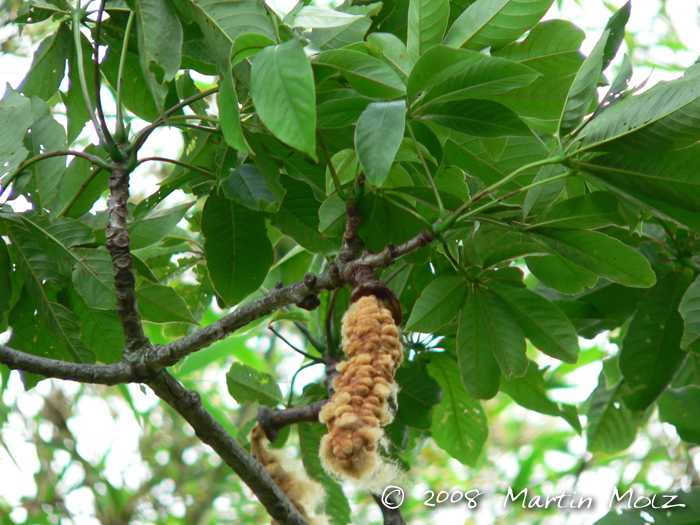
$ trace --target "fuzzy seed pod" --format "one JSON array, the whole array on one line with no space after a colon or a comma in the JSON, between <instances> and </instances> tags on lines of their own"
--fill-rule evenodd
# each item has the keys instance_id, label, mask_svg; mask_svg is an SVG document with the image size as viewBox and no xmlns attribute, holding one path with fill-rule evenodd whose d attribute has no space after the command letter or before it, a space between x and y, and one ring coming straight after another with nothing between
<instances>
[{"instance_id":1,"label":"fuzzy seed pod","mask_svg":"<svg viewBox=\"0 0 700 525\"><path fill-rule=\"evenodd\" d=\"M251 452L257 456L258 460L263 466L268 474L304 518L311 525L328 525L326 516L310 515L308 509L317 507L323 498L324 492L320 484L309 479L301 468L284 468L283 463L288 462L279 452L268 448L269 442L261 425L257 422L248 437L251 444ZM272 520L271 525L277 525L278 521Z\"/></svg>"},{"instance_id":2,"label":"fuzzy seed pod","mask_svg":"<svg viewBox=\"0 0 700 525\"><path fill-rule=\"evenodd\" d=\"M349 359L338 364L337 369L340 374L334 381L335 393L330 402L323 407L319 415L319 420L327 425L328 432L321 441L320 456L322 464L328 473L344 479L349 479L371 486L378 486L395 476L396 468L382 460L378 450L385 438L383 427L392 422L394 415L389 406L389 401L396 396L398 389L393 376L403 360L403 350L399 338L399 333L390 310L374 295L367 295L356 300L343 317L342 326L343 350Z\"/></svg>"}]
</instances>

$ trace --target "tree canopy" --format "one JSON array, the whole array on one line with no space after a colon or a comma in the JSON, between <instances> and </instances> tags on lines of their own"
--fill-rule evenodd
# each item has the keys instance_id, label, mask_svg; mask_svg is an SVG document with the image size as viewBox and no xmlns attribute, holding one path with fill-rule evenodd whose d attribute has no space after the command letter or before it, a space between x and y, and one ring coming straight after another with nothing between
<instances>
[{"instance_id":1,"label":"tree canopy","mask_svg":"<svg viewBox=\"0 0 700 525\"><path fill-rule=\"evenodd\" d=\"M66 494L84 487L95 500L95 515L104 523L166 522L207 523L225 520L215 509L227 497L236 520L308 523L263 459L267 453L247 437L257 421L274 449L296 450L307 475L325 489L318 510L334 524L354 523L349 499L369 518L372 499L322 467L318 449L327 427L317 422L344 362L340 319L357 296L376 295L402 330L404 354L389 401L393 421L384 426L383 458L438 493L444 481L480 480L496 493L571 487L593 465L613 465L652 419L675 427L677 440L670 449L656 436L647 455L678 465L674 493L685 506L668 511L642 507L610 512L598 523L612 525L643 520L676 525L700 514L700 483L690 448L700 441L700 68L695 63L677 79L648 87L631 85L633 63L626 55L613 75L609 68L625 38L631 2L613 13L590 54L580 52L585 33L568 20L543 20L554 0L357 0L322 8L301 1L282 18L261 0L100 0L29 0L18 5L13 23L43 36L24 81L0 100L0 335L1 394L15 368L28 391L46 377L75 381L127 402L142 425L141 455L152 472L132 491L104 476L104 458L92 461L76 448L70 403L88 393L51 384L36 432L41 466L36 503L22 503L31 522L53 523L74 514ZM597 387L583 403L557 403L551 394L590 363L602 363ZM412 494L399 509L375 495L386 525L429 516L424 496ZM142 153L155 129L177 129L185 146L181 153L152 157ZM585 446L572 466L542 472L546 452L566 449L572 435L585 435ZM520 453L518 474L493 482L499 468L488 447ZM501 422L498 416L517 405L552 429L535 437L527 420ZM140 384L166 403L140 411L130 386ZM135 170L152 163L159 189L145 196ZM642 468L618 484L655 493ZM557 509L526 510L513 502L510 519L540 519ZM204 378L226 363L227 392L217 392ZM580 349L580 338L592 339L605 331L616 346ZM60 488L69 464L82 468L82 480ZM325 370L295 389L296 376L314 364ZM467 467L467 477L435 475L458 463ZM0 402L0 423L7 424L13 409ZM250 489L262 506L245 501Z\"/></svg>"}]
</instances>

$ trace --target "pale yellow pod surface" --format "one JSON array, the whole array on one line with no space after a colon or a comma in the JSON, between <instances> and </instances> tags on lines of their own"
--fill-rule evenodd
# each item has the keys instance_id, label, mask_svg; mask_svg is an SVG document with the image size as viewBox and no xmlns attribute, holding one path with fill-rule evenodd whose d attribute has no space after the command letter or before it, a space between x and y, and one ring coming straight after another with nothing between
<instances>
[{"instance_id":1,"label":"pale yellow pod surface","mask_svg":"<svg viewBox=\"0 0 700 525\"><path fill-rule=\"evenodd\" d=\"M341 373L334 381L335 393L330 402L322 409L319 419L328 426L328 432L321 441L320 457L325 470L336 477L370 483L380 477L387 478L386 470L394 471L394 466L384 462L377 449L385 438L383 428L393 421L394 415L389 406L389 400L396 395L398 388L394 381L394 376L403 359L403 351L397 328L390 311L373 295L362 297L350 306L342 320L342 337L343 349L348 359L338 365L337 370Z\"/></svg>"}]
</instances>

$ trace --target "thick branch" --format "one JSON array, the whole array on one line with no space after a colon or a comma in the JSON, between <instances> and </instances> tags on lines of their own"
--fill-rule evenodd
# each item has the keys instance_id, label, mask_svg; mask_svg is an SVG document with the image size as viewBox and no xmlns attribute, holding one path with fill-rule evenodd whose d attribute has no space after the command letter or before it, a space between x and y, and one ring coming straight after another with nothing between
<instances>
[{"instance_id":1,"label":"thick branch","mask_svg":"<svg viewBox=\"0 0 700 525\"><path fill-rule=\"evenodd\" d=\"M329 270L317 276L309 274L301 281L283 288L276 288L256 300L241 307L214 323L167 345L157 347L157 351L148 355L146 365L153 370L173 365L191 353L207 347L253 321L268 314L281 307L291 304L296 304L302 307L308 307L310 298L316 298L316 294L325 290L331 290L342 287L345 283L355 283L355 275L360 267L383 268L389 266L399 258L411 253L429 244L434 239L428 230L424 230L415 237L399 245L389 245L380 253L365 252L360 258L344 264L334 260Z\"/></svg>"},{"instance_id":2,"label":"thick branch","mask_svg":"<svg viewBox=\"0 0 700 525\"><path fill-rule=\"evenodd\" d=\"M128 210L126 205L129 197L129 173L125 168L119 167L112 171L109 181L110 195L108 199L109 219L105 234L106 238L105 244L112 258L117 310L124 332L126 345L125 352L126 357L149 346L150 342L145 335L138 310L135 288L135 278L132 259L129 246L130 240L127 225Z\"/></svg>"},{"instance_id":3,"label":"thick branch","mask_svg":"<svg viewBox=\"0 0 700 525\"><path fill-rule=\"evenodd\" d=\"M265 405L261 405L258 412L257 419L264 431L269 441L273 443L277 440L279 431L283 428L289 425L304 422L318 422L318 415L321 409L329 400L325 399L307 405L289 408L285 410L276 411Z\"/></svg>"},{"instance_id":4,"label":"thick branch","mask_svg":"<svg viewBox=\"0 0 700 525\"><path fill-rule=\"evenodd\" d=\"M86 383L112 385L128 383L136 380L136 375L128 363L123 360L113 364L105 365L95 365L79 363L73 363L40 357L0 345L0 363L7 365L10 369L17 369L51 378L56 378Z\"/></svg>"},{"instance_id":5,"label":"thick branch","mask_svg":"<svg viewBox=\"0 0 700 525\"><path fill-rule=\"evenodd\" d=\"M309 525L306 521L269 476L262 465L243 449L239 443L229 435L223 427L202 405L201 397L196 391L188 390L163 369L147 383L159 397L175 408L192 427L199 439L213 448L226 464L230 466L251 489L270 515L282 525Z\"/></svg>"}]
</instances>

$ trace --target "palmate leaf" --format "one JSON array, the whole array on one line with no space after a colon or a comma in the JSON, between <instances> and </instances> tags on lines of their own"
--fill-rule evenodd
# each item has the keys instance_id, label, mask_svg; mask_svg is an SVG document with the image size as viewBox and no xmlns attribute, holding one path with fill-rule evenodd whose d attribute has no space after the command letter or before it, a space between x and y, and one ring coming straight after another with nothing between
<instances>
[{"instance_id":1,"label":"palmate leaf","mask_svg":"<svg viewBox=\"0 0 700 525\"><path fill-rule=\"evenodd\" d=\"M498 393L502 375L501 370L492 350L491 339L485 322L483 321L476 294L471 293L466 297L466 302L459 313L459 320L456 343L456 351L462 382L467 392L475 399L491 399Z\"/></svg>"},{"instance_id":2,"label":"palmate leaf","mask_svg":"<svg viewBox=\"0 0 700 525\"><path fill-rule=\"evenodd\" d=\"M659 217L671 220L700 232L700 173L697 169L697 159L700 152L700 145L676 151L653 155L637 156L609 153L597 156L588 161L574 163L584 169L589 177L606 188L641 206Z\"/></svg>"},{"instance_id":3,"label":"palmate leaf","mask_svg":"<svg viewBox=\"0 0 700 525\"><path fill-rule=\"evenodd\" d=\"M251 72L251 95L259 117L274 136L286 144L307 154L316 160L315 141L316 112L314 78L310 63L299 40L291 39L283 44L264 48L254 57Z\"/></svg>"},{"instance_id":4,"label":"palmate leaf","mask_svg":"<svg viewBox=\"0 0 700 525\"><path fill-rule=\"evenodd\" d=\"M501 48L515 41L527 31L537 24L549 9L554 0L477 0L466 9L452 25L444 40L444 44L453 47L465 47L476 50L480 50L490 46L494 49Z\"/></svg>"},{"instance_id":5,"label":"palmate leaf","mask_svg":"<svg viewBox=\"0 0 700 525\"><path fill-rule=\"evenodd\" d=\"M463 278L456 276L440 276L429 284L421 294L414 305L406 325L406 330L428 333L436 332L454 319L458 313L466 297L467 289L467 283Z\"/></svg>"},{"instance_id":6,"label":"palmate leaf","mask_svg":"<svg viewBox=\"0 0 700 525\"><path fill-rule=\"evenodd\" d=\"M392 33L372 32L366 38L368 45L368 52L374 56L379 56L384 60L402 77L408 78L414 66L414 62L409 55L406 46L402 40Z\"/></svg>"},{"instance_id":7,"label":"palmate leaf","mask_svg":"<svg viewBox=\"0 0 700 525\"><path fill-rule=\"evenodd\" d=\"M540 295L525 288L518 288L506 285L497 281L490 281L489 286L506 305L517 320L525 335L538 349L547 354L568 363L575 363L578 357L579 350L578 339L575 329L569 320L556 306Z\"/></svg>"},{"instance_id":8,"label":"palmate leaf","mask_svg":"<svg viewBox=\"0 0 700 525\"><path fill-rule=\"evenodd\" d=\"M566 94L569 92L571 85L585 58L578 50L586 35L570 22L561 20L550 20L536 25L525 40L494 51L494 55L519 62L530 67L543 75L526 86L509 91L494 98L512 109L523 118L527 118L528 124L548 133L556 133L557 124L564 108Z\"/></svg>"},{"instance_id":9,"label":"palmate leaf","mask_svg":"<svg viewBox=\"0 0 700 525\"><path fill-rule=\"evenodd\" d=\"M691 385L677 389L669 389L660 397L658 402L660 419L664 422L674 425L678 433L683 440L689 443L700 444L700 386L696 385Z\"/></svg>"},{"instance_id":10,"label":"palmate leaf","mask_svg":"<svg viewBox=\"0 0 700 525\"><path fill-rule=\"evenodd\" d=\"M0 104L0 167L0 177L15 170L30 152L24 147L23 140L28 128L32 125L33 119L31 101L8 86Z\"/></svg>"},{"instance_id":11,"label":"palmate leaf","mask_svg":"<svg viewBox=\"0 0 700 525\"><path fill-rule=\"evenodd\" d=\"M396 418L410 427L429 431L431 423L433 407L442 401L442 393L439 385L428 373L424 366L416 361L412 361L397 370L395 379L400 388L397 399L398 409Z\"/></svg>"},{"instance_id":12,"label":"palmate leaf","mask_svg":"<svg viewBox=\"0 0 700 525\"><path fill-rule=\"evenodd\" d=\"M594 229L615 224L622 225L623 221L618 210L619 201L612 193L602 191L598 191L577 197L567 199L542 212L531 222L534 227L539 226L566 229Z\"/></svg>"},{"instance_id":13,"label":"palmate leaf","mask_svg":"<svg viewBox=\"0 0 700 525\"><path fill-rule=\"evenodd\" d=\"M358 119L355 131L355 143L357 154L364 170L368 182L380 187L387 177L404 135L406 106L404 100L389 102L377 102L369 104Z\"/></svg>"},{"instance_id":14,"label":"palmate leaf","mask_svg":"<svg viewBox=\"0 0 700 525\"><path fill-rule=\"evenodd\" d=\"M466 465L471 467L475 466L488 435L487 417L481 405L468 396L462 384L458 366L452 357L446 354L431 353L431 361L427 365L429 373L440 385L442 392L442 400L433 410L431 432L436 444L454 458Z\"/></svg>"},{"instance_id":15,"label":"palmate leaf","mask_svg":"<svg viewBox=\"0 0 700 525\"><path fill-rule=\"evenodd\" d=\"M244 137L240 119L240 109L238 103L238 99L234 85L233 76L229 67L225 74L220 77L219 84L219 92L217 96L217 103L220 114L220 124L227 143L232 147L240 151L249 152L249 147ZM241 35L238 40L251 34Z\"/></svg>"},{"instance_id":16,"label":"palmate leaf","mask_svg":"<svg viewBox=\"0 0 700 525\"><path fill-rule=\"evenodd\" d=\"M449 0L410 0L409 4L408 17L407 50L411 59L416 62L422 54L442 40L447 26L449 15Z\"/></svg>"},{"instance_id":17,"label":"palmate leaf","mask_svg":"<svg viewBox=\"0 0 700 525\"><path fill-rule=\"evenodd\" d=\"M0 322L3 319L13 295L12 275L13 267L8 248L4 240L0 237Z\"/></svg>"},{"instance_id":18,"label":"palmate leaf","mask_svg":"<svg viewBox=\"0 0 700 525\"><path fill-rule=\"evenodd\" d=\"M409 101L413 101L419 93L458 74L471 65L479 63L487 58L486 55L467 49L454 49L447 46L439 45L428 50L417 60L408 77L407 86L407 94Z\"/></svg>"},{"instance_id":19,"label":"palmate leaf","mask_svg":"<svg viewBox=\"0 0 700 525\"><path fill-rule=\"evenodd\" d=\"M235 305L259 287L265 278L274 258L273 250L265 229L264 216L260 213L252 211L229 200L223 195L212 192L205 203L202 215L201 227L204 238L204 251L210 278L215 289L227 305Z\"/></svg>"},{"instance_id":20,"label":"palmate leaf","mask_svg":"<svg viewBox=\"0 0 700 525\"><path fill-rule=\"evenodd\" d=\"M526 375L519 378L513 378L501 385L501 391L505 393L518 404L523 407L543 414L561 417L571 425L578 433L582 432L575 405L562 405L551 400L546 396L544 374L547 368L539 369L537 363L530 361Z\"/></svg>"},{"instance_id":21,"label":"palmate leaf","mask_svg":"<svg viewBox=\"0 0 700 525\"><path fill-rule=\"evenodd\" d=\"M541 74L527 65L498 57L479 54L480 60L463 68L458 75L452 76L432 87L423 99L422 104L436 103L466 99L472 99L487 98L505 93L513 89L524 87L537 79Z\"/></svg>"},{"instance_id":22,"label":"palmate leaf","mask_svg":"<svg viewBox=\"0 0 700 525\"><path fill-rule=\"evenodd\" d=\"M423 109L420 115L420 119L428 122L432 122L448 128L471 136L488 138L501 137L524 137L531 136L532 132L519 118L514 112L503 105L492 101L467 99L458 101L430 105Z\"/></svg>"},{"instance_id":23,"label":"palmate leaf","mask_svg":"<svg viewBox=\"0 0 700 525\"><path fill-rule=\"evenodd\" d=\"M352 16L352 18L346 19L346 23L342 25L334 27L320 27L314 28L311 32L311 41L319 50L338 49L362 40L372 24L370 17L378 13L381 8L381 3L378 2L366 5L354 5L347 8L344 13Z\"/></svg>"},{"instance_id":24,"label":"palmate leaf","mask_svg":"<svg viewBox=\"0 0 700 525\"><path fill-rule=\"evenodd\" d=\"M669 82L661 82L640 95L627 96L604 111L587 125L581 147L586 150L613 152L620 155L650 155L687 147L700 140L700 92L697 88L700 71L700 65L695 65L687 70L682 78Z\"/></svg>"},{"instance_id":25,"label":"palmate leaf","mask_svg":"<svg viewBox=\"0 0 700 525\"><path fill-rule=\"evenodd\" d=\"M341 72L351 86L359 93L366 96L376 98L395 98L405 96L406 88L400 77L390 66L380 59L352 50L340 49L321 52L315 59L314 64L330 67Z\"/></svg>"},{"instance_id":26,"label":"palmate leaf","mask_svg":"<svg viewBox=\"0 0 700 525\"><path fill-rule=\"evenodd\" d=\"M645 294L636 310L622 343L622 349L619 355L619 368L631 392L624 395L625 403L630 410L645 411L667 387L682 364L687 354L679 348L683 331L683 322L678 310L681 299L690 284L690 278L682 272L674 271L661 278L656 285Z\"/></svg>"},{"instance_id":27,"label":"palmate leaf","mask_svg":"<svg viewBox=\"0 0 700 525\"><path fill-rule=\"evenodd\" d=\"M164 83L173 81L180 67L182 51L183 35L182 26L171 3L167 0L127 0L136 16L136 27L139 55L139 61L144 78L159 110L163 112L167 88Z\"/></svg>"},{"instance_id":28,"label":"palmate leaf","mask_svg":"<svg viewBox=\"0 0 700 525\"><path fill-rule=\"evenodd\" d=\"M585 269L557 253L541 257L530 257L526 259L527 267L539 281L546 286L567 295L575 295L581 293L587 288L593 288L600 278L597 275Z\"/></svg>"},{"instance_id":29,"label":"palmate leaf","mask_svg":"<svg viewBox=\"0 0 700 525\"><path fill-rule=\"evenodd\" d=\"M221 184L221 188L225 196L230 199L244 205L254 211L273 211L277 208L275 200L265 180L256 166L252 164L241 164L230 170L230 175Z\"/></svg>"},{"instance_id":30,"label":"palmate leaf","mask_svg":"<svg viewBox=\"0 0 700 525\"><path fill-rule=\"evenodd\" d=\"M603 34L590 54L584 61L577 72L565 98L565 104L558 125L558 133L560 137L565 135L574 130L589 111L590 106L596 94L597 83L603 69L603 57L607 42L610 35L610 30L606 30Z\"/></svg>"},{"instance_id":31,"label":"palmate leaf","mask_svg":"<svg viewBox=\"0 0 700 525\"><path fill-rule=\"evenodd\" d=\"M618 240L598 232L582 230L570 230L564 231L551 228L535 228L530 231L546 244L566 258L594 273L617 283L632 287L651 287L656 281L655 274L646 258L637 251Z\"/></svg>"},{"instance_id":32,"label":"palmate leaf","mask_svg":"<svg viewBox=\"0 0 700 525\"><path fill-rule=\"evenodd\" d=\"M53 211L60 213L67 208L64 217L77 218L89 212L95 202L106 189L110 173L106 170L102 170L83 158L75 157L70 163L60 180L57 197L52 206ZM102 150L93 144L84 149L86 153L99 156Z\"/></svg>"},{"instance_id":33,"label":"palmate leaf","mask_svg":"<svg viewBox=\"0 0 700 525\"><path fill-rule=\"evenodd\" d=\"M273 225L283 232L291 237L299 244L313 253L318 252L326 253L332 251L338 247L337 243L322 236L319 232L319 218L318 213L319 205L310 186L304 182L289 178L285 178L284 183L287 193L283 204L275 215L273 221Z\"/></svg>"},{"instance_id":34,"label":"palmate leaf","mask_svg":"<svg viewBox=\"0 0 700 525\"><path fill-rule=\"evenodd\" d=\"M679 310L684 322L684 328L683 337L681 343L681 348L686 349L695 343L700 339L700 277L698 277L690 286L684 295L679 306Z\"/></svg>"},{"instance_id":35,"label":"palmate leaf","mask_svg":"<svg viewBox=\"0 0 700 525\"><path fill-rule=\"evenodd\" d=\"M139 310L144 320L157 323L178 322L182 322L194 324L198 324L189 310L184 300L178 294L175 289L171 287L153 283L143 283L136 290Z\"/></svg>"},{"instance_id":36,"label":"palmate leaf","mask_svg":"<svg viewBox=\"0 0 700 525\"><path fill-rule=\"evenodd\" d=\"M233 362L226 376L228 388L231 395L238 403L242 404L246 402L258 402L272 407L276 406L282 402L282 394L278 385L274 378L269 374L262 372L251 366L240 362Z\"/></svg>"},{"instance_id":37,"label":"palmate leaf","mask_svg":"<svg viewBox=\"0 0 700 525\"><path fill-rule=\"evenodd\" d=\"M631 412L622 401L619 392L621 385L621 379L608 391L604 373L600 373L598 386L591 395L589 399L588 422L586 433L588 441L588 451L593 452L601 452L609 455L614 454L627 448L632 444L636 436L637 428L641 421L641 415L637 415Z\"/></svg>"},{"instance_id":38,"label":"palmate leaf","mask_svg":"<svg viewBox=\"0 0 700 525\"><path fill-rule=\"evenodd\" d=\"M18 88L19 92L30 98L36 96L47 102L56 92L64 76L66 62L68 58L72 41L71 31L67 23L62 23L55 32L44 39L39 46L33 57L31 68Z\"/></svg>"},{"instance_id":39,"label":"palmate leaf","mask_svg":"<svg viewBox=\"0 0 700 525\"><path fill-rule=\"evenodd\" d=\"M122 102L127 109L139 117L149 122L154 121L159 115L159 111L141 70L138 54L128 50L124 59L122 91ZM100 68L109 83L116 92L118 84L120 61L120 52L108 48Z\"/></svg>"}]
</instances>

